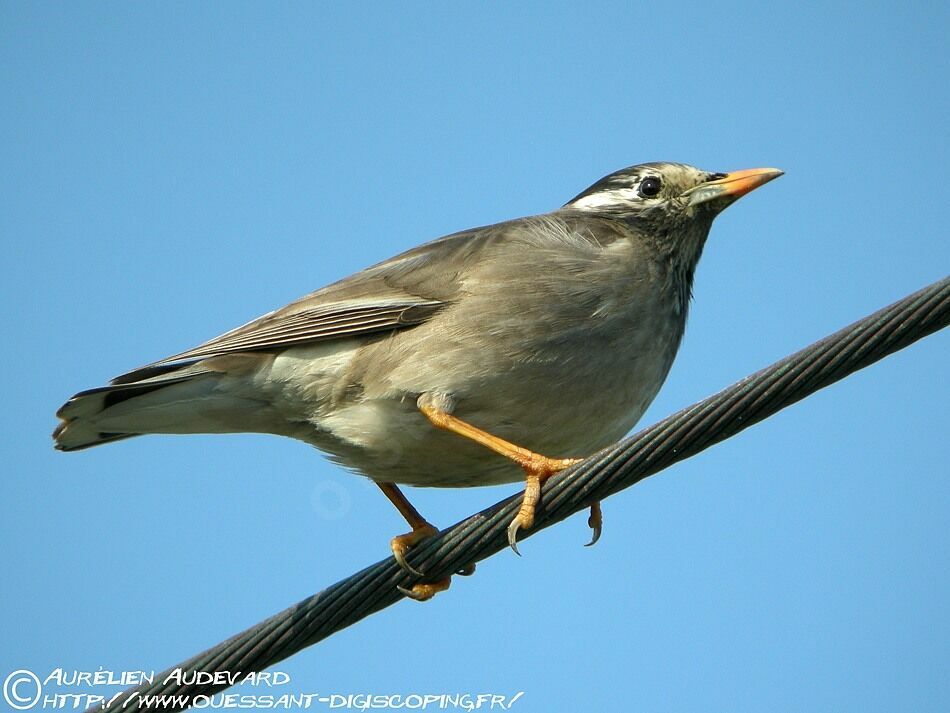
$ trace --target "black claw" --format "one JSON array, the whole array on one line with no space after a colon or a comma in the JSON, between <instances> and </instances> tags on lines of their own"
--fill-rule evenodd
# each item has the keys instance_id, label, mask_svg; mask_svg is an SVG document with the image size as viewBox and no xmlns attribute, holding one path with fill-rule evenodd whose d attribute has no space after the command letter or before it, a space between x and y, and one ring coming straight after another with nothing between
<instances>
[{"instance_id":1,"label":"black claw","mask_svg":"<svg viewBox=\"0 0 950 713\"><path fill-rule=\"evenodd\" d=\"M603 529L599 526L592 527L593 532L591 541L585 544L585 547L589 547L594 545L600 538L602 530Z\"/></svg>"},{"instance_id":2,"label":"black claw","mask_svg":"<svg viewBox=\"0 0 950 713\"><path fill-rule=\"evenodd\" d=\"M522 556L518 549L516 540L517 534L520 528L520 523L518 518L516 517L510 524L507 530L509 547L518 555Z\"/></svg>"}]
</instances>

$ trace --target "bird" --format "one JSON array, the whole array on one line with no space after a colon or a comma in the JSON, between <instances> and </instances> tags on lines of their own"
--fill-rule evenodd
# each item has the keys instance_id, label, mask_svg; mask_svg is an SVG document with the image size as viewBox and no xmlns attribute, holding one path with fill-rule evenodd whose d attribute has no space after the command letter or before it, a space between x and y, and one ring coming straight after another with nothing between
<instances>
[{"instance_id":1,"label":"bird","mask_svg":"<svg viewBox=\"0 0 950 713\"><path fill-rule=\"evenodd\" d=\"M463 487L525 482L521 507L508 528L508 541L516 553L518 532L532 527L543 481L631 431L664 383L684 334L695 272L714 218L737 199L783 173L774 167L713 173L683 163L655 162L631 166L606 175L556 210L450 234L423 244L331 284L200 345L119 375L104 386L75 393L56 413L60 421L53 434L56 449L74 451L146 434L268 433L298 439L319 449L335 462L374 481L412 528L389 542L393 555L402 568L424 579L406 560L408 550L438 530L416 510L398 486ZM418 582L402 592L423 601L448 588L452 577ZM595 543L603 530L600 503L592 505L589 521Z\"/></svg>"}]
</instances>

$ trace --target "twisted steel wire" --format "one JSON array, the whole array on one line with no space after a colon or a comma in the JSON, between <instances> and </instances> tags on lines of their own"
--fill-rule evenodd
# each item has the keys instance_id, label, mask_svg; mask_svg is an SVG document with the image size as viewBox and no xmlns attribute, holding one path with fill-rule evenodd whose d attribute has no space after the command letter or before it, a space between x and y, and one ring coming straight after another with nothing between
<instances>
[{"instance_id":1,"label":"twisted steel wire","mask_svg":"<svg viewBox=\"0 0 950 713\"><path fill-rule=\"evenodd\" d=\"M946 277L762 370L551 477L544 485L534 527L520 535L523 539L634 484L733 435L817 391L950 324L950 277ZM196 696L207 696L228 686L224 684L178 684L176 680L164 681L171 672L258 672L404 598L396 586L410 587L417 579L400 568L391 557L370 566L229 639L156 676L154 681L128 690L110 702L110 709L139 710L181 710L183 706L148 704L147 696L172 695L194 703ZM408 557L411 565L433 579L451 574L507 548L506 529L521 503L517 494L463 520L413 548Z\"/></svg>"}]
</instances>

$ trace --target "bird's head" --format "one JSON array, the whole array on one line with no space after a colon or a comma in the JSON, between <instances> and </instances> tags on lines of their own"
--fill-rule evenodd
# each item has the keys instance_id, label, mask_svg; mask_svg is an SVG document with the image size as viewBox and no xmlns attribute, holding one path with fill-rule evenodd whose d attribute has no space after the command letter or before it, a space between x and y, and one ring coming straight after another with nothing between
<instances>
[{"instance_id":1,"label":"bird's head","mask_svg":"<svg viewBox=\"0 0 950 713\"><path fill-rule=\"evenodd\" d=\"M654 162L629 167L605 176L563 206L563 210L584 212L627 221L645 239L653 243L657 249L684 263L690 272L697 262L714 217L742 196L784 173L778 169L766 168L743 170L727 173L712 173L685 164L662 162Z\"/></svg>"},{"instance_id":2,"label":"bird's head","mask_svg":"<svg viewBox=\"0 0 950 713\"><path fill-rule=\"evenodd\" d=\"M676 221L713 217L740 197L784 173L780 170L772 168L749 169L727 173L711 173L686 164L655 162L628 167L605 176L567 203L563 208L600 213L615 214L622 217L654 216L659 219L661 213Z\"/></svg>"}]
</instances>

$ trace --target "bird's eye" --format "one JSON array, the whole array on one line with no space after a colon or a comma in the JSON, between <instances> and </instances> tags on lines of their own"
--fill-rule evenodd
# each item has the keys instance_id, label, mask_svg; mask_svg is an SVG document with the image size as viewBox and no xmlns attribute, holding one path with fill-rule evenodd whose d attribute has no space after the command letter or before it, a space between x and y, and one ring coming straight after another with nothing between
<instances>
[{"instance_id":1,"label":"bird's eye","mask_svg":"<svg viewBox=\"0 0 950 713\"><path fill-rule=\"evenodd\" d=\"M640 196L643 197L648 198L657 196L660 192L662 186L661 179L655 176L646 176L640 183L638 191Z\"/></svg>"}]
</instances>

